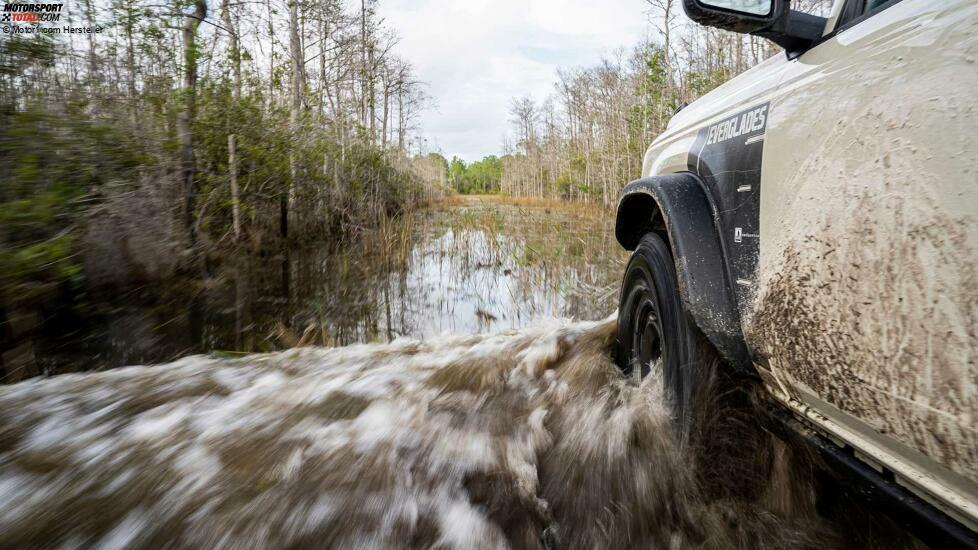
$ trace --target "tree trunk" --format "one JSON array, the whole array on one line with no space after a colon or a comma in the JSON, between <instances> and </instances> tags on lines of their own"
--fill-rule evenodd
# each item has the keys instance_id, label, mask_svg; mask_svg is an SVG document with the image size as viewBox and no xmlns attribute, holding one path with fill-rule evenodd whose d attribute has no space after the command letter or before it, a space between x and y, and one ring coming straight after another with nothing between
<instances>
[{"instance_id":1,"label":"tree trunk","mask_svg":"<svg viewBox=\"0 0 978 550\"><path fill-rule=\"evenodd\" d=\"M362 127L366 128L367 124L366 118L367 114L367 35L366 27L367 25L366 18L366 0L361 0L361 24L360 65L360 83L361 93L359 109L360 109L360 122Z\"/></svg>"},{"instance_id":2,"label":"tree trunk","mask_svg":"<svg viewBox=\"0 0 978 550\"><path fill-rule=\"evenodd\" d=\"M189 234L191 244L196 244L195 217L195 202L197 190L195 174L196 168L193 146L192 125L194 124L197 74L197 56L195 34L200 21L206 17L207 8L205 0L195 0L195 14L184 16L182 29L184 56L183 93L182 108L178 116L178 132L181 155L181 166L185 197L185 221Z\"/></svg>"},{"instance_id":3,"label":"tree trunk","mask_svg":"<svg viewBox=\"0 0 978 550\"><path fill-rule=\"evenodd\" d=\"M232 214L234 235L236 241L240 239L241 232L239 191L237 179L237 163L236 140L235 134L228 134L228 145L229 157L228 162L231 192L232 196Z\"/></svg>"},{"instance_id":4,"label":"tree trunk","mask_svg":"<svg viewBox=\"0 0 978 550\"><path fill-rule=\"evenodd\" d=\"M126 6L124 30L126 35L126 66L128 74L127 81L127 95L130 118L130 123L134 129L138 127L136 88L136 72L135 55L133 39L133 33L134 19L132 2L128 2Z\"/></svg>"},{"instance_id":5,"label":"tree trunk","mask_svg":"<svg viewBox=\"0 0 978 550\"><path fill-rule=\"evenodd\" d=\"M673 4L673 0L665 0L663 11L664 19L664 64L667 72L666 77L667 84L670 89L674 86L672 60L671 51L671 23Z\"/></svg>"},{"instance_id":6,"label":"tree trunk","mask_svg":"<svg viewBox=\"0 0 978 550\"><path fill-rule=\"evenodd\" d=\"M368 85L369 117L369 143L372 145L376 144L376 107L375 70L374 66L375 60L375 53L373 44L368 44L368 63L367 67Z\"/></svg>"},{"instance_id":7,"label":"tree trunk","mask_svg":"<svg viewBox=\"0 0 978 550\"><path fill-rule=\"evenodd\" d=\"M295 213L296 191L298 176L298 161L296 148L299 140L299 117L301 105L301 96L304 83L303 72L304 63L299 36L298 17L298 2L294 0L289 3L290 52L292 73L290 113L290 131L292 135L292 141L289 158L290 168L290 181L289 185L286 218L291 211L294 219Z\"/></svg>"},{"instance_id":8,"label":"tree trunk","mask_svg":"<svg viewBox=\"0 0 978 550\"><path fill-rule=\"evenodd\" d=\"M93 99L95 96L96 68L97 62L96 58L95 39L95 33L87 33L88 45L89 49L88 54L88 73L87 77L90 95ZM89 25L94 27L96 24L95 11L92 0L85 0L85 10Z\"/></svg>"},{"instance_id":9,"label":"tree trunk","mask_svg":"<svg viewBox=\"0 0 978 550\"><path fill-rule=\"evenodd\" d=\"M405 150L406 119L404 115L403 85L398 88L398 136L398 149L401 154L404 154Z\"/></svg>"},{"instance_id":10,"label":"tree trunk","mask_svg":"<svg viewBox=\"0 0 978 550\"><path fill-rule=\"evenodd\" d=\"M241 62L238 37L230 11L230 0L222 0L221 9L222 21L228 33L228 50L227 55L231 65L233 98L236 100L240 99L241 87Z\"/></svg>"},{"instance_id":11,"label":"tree trunk","mask_svg":"<svg viewBox=\"0 0 978 550\"><path fill-rule=\"evenodd\" d=\"M383 113L381 130L382 134L381 143L383 150L386 152L388 132L388 120L390 112L390 100L391 80L389 71L385 71L384 84L383 88L384 92L383 101Z\"/></svg>"},{"instance_id":12,"label":"tree trunk","mask_svg":"<svg viewBox=\"0 0 978 550\"><path fill-rule=\"evenodd\" d=\"M274 105L275 89L275 28L272 16L271 0L265 0L265 11L268 17L268 23L267 28L270 51L268 83L268 91L267 102L270 110Z\"/></svg>"}]
</instances>

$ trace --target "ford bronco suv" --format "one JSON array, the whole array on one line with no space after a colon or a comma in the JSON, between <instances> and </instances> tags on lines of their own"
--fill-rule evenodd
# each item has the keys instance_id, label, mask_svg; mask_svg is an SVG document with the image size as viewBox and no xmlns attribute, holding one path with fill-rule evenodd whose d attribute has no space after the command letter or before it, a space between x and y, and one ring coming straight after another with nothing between
<instances>
[{"instance_id":1,"label":"ford bronco suv","mask_svg":"<svg viewBox=\"0 0 978 550\"><path fill-rule=\"evenodd\" d=\"M679 426L691 421L704 350L721 355L726 369L757 379L827 455L890 500L894 515L932 544L978 546L978 190L978 2L971 0L837 0L826 18L794 11L787 0L682 0L687 15L698 23L768 38L786 50L719 87L677 113L644 155L642 178L625 186L617 209L616 238L632 254L623 279L619 312L618 363L628 372L641 374L660 368Z\"/></svg>"}]
</instances>

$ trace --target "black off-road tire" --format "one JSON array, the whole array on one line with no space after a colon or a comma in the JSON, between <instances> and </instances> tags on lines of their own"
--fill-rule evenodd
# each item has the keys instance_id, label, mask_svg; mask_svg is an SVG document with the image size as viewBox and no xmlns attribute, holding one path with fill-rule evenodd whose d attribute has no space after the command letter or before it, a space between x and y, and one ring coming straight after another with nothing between
<instances>
[{"instance_id":1,"label":"black off-road tire","mask_svg":"<svg viewBox=\"0 0 978 550\"><path fill-rule=\"evenodd\" d=\"M619 366L628 375L646 377L653 368L662 370L657 375L663 377L665 396L672 411L680 441L687 444L702 411L697 408L710 399L703 393L711 389L719 361L716 351L699 330L683 307L679 292L674 260L667 244L656 233L647 233L641 240L632 254L625 271L620 295L616 359Z\"/></svg>"},{"instance_id":2,"label":"black off-road tire","mask_svg":"<svg viewBox=\"0 0 978 550\"><path fill-rule=\"evenodd\" d=\"M648 233L640 240L626 268L619 305L617 362L626 374L647 376L650 371L645 361L651 359L663 381L667 404L671 410L680 446L688 455L700 489L711 498L732 498L749 501L760 496L767 487L775 454L775 440L759 412L761 403L755 399L756 385L725 367L716 350L696 326L682 305L673 256L663 239L654 233Z\"/></svg>"}]
</instances>

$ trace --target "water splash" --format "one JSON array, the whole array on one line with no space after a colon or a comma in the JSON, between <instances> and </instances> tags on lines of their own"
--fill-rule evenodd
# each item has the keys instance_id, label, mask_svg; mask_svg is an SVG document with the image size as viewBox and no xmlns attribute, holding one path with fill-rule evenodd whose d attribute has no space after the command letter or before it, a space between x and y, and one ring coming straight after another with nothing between
<instances>
[{"instance_id":1,"label":"water splash","mask_svg":"<svg viewBox=\"0 0 978 550\"><path fill-rule=\"evenodd\" d=\"M616 321L552 322L508 333L328 349L308 348L231 360L193 356L167 365L38 379L0 388L0 540L3 546L204 547L480 548L711 547L825 547L836 535L816 519L806 491L773 491L786 450L767 440L752 443L751 455L763 455L760 489L709 491L709 479L733 459L711 456L708 469L676 447L658 381L650 376L640 385L623 377L609 359Z\"/></svg>"}]
</instances>

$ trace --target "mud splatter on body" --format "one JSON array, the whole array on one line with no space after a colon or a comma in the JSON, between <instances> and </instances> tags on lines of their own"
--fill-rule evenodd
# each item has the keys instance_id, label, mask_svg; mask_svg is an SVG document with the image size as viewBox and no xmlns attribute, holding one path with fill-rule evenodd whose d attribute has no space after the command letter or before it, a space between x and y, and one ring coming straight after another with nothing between
<instances>
[{"instance_id":1,"label":"mud splatter on body","mask_svg":"<svg viewBox=\"0 0 978 550\"><path fill-rule=\"evenodd\" d=\"M788 385L800 384L846 413L968 480L972 493L978 478L978 363L974 354L978 329L978 235L975 215L956 213L957 199L950 199L939 187L939 178L920 173L917 149L882 153L875 142L859 142L848 146L854 158L864 159L846 168L823 161L831 155L816 155L798 173L796 203L834 205L806 209L805 218L771 232L785 241L766 261L754 314L745 331L753 351L767 358ZM871 124L900 128L907 121L872 109L853 121L868 133Z\"/></svg>"}]
</instances>

